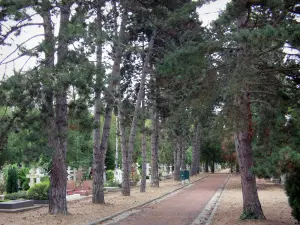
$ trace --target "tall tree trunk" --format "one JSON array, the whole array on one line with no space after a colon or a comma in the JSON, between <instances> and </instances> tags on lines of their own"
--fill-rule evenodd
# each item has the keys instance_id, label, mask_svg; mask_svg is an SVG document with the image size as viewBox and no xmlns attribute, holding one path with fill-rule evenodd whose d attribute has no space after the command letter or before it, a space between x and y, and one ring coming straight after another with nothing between
<instances>
[{"instance_id":1,"label":"tall tree trunk","mask_svg":"<svg viewBox=\"0 0 300 225\"><path fill-rule=\"evenodd\" d=\"M174 166L174 180L179 181L181 180L180 175L180 169L181 163L182 151L181 151L182 149L181 144L182 146L182 141L180 136L177 136L176 143L176 150L177 148L176 152L177 152L175 165Z\"/></svg>"},{"instance_id":2,"label":"tall tree trunk","mask_svg":"<svg viewBox=\"0 0 300 225\"><path fill-rule=\"evenodd\" d=\"M146 157L147 149L146 142L145 125L145 111L144 100L143 98L142 105L142 126L141 130L142 136L142 177L141 181L140 192L146 192Z\"/></svg>"},{"instance_id":3,"label":"tall tree trunk","mask_svg":"<svg viewBox=\"0 0 300 225\"><path fill-rule=\"evenodd\" d=\"M116 142L115 157L115 168L118 168L119 166L118 162L119 160L119 155L118 157L119 153L118 151L119 143L119 125L118 116L116 112Z\"/></svg>"},{"instance_id":4,"label":"tall tree trunk","mask_svg":"<svg viewBox=\"0 0 300 225\"><path fill-rule=\"evenodd\" d=\"M118 35L116 34L116 41L114 44L114 48L115 50L113 68L112 66L111 80L105 94L107 101L104 120L102 136L101 140L99 156L97 156L97 167L95 171L95 176L97 176L98 187L96 191L97 193L97 202L99 199L99 203L103 204L105 203L104 198L104 183L103 176L105 164L105 160L107 149L110 130L113 107L115 100L114 98L116 93L116 88L118 84L120 75L120 67L123 49L123 45L125 40L125 30L127 23L128 12L127 11L127 4L125 4L122 16L120 30ZM117 15L115 15L115 20L117 20Z\"/></svg>"},{"instance_id":5,"label":"tall tree trunk","mask_svg":"<svg viewBox=\"0 0 300 225\"><path fill-rule=\"evenodd\" d=\"M251 170L253 166L252 150L251 146L252 128L251 108L250 107L249 95L245 95L245 88L244 92L237 95L235 100L235 104L238 109L239 115L238 121L236 121L236 126L237 134L236 132L237 142L238 146L237 147L238 157L240 162L240 166L243 198L243 212L242 217L249 219L265 219L258 196L255 176ZM247 24L250 12L248 11L247 6L248 0L244 0L237 3L242 11L237 20L237 25L239 30L243 30ZM238 54L237 71L242 71L243 66L248 63L247 54L247 47L245 43L240 43L240 50Z\"/></svg>"},{"instance_id":6,"label":"tall tree trunk","mask_svg":"<svg viewBox=\"0 0 300 225\"><path fill-rule=\"evenodd\" d=\"M193 139L192 146L192 161L191 172L191 176L193 176L197 174L199 170L200 156L199 136L199 124L197 124L194 129Z\"/></svg>"},{"instance_id":7,"label":"tall tree trunk","mask_svg":"<svg viewBox=\"0 0 300 225\"><path fill-rule=\"evenodd\" d=\"M54 60L55 56L55 39L53 31L54 31L52 24L51 15L51 5L49 0L42 0L42 13L40 14L43 19L43 25L45 37L45 42L47 45L45 51L45 58L44 63L45 67L51 72L54 68L55 64ZM43 84L43 92L45 97L44 101L41 116L42 114L43 119L46 123L46 127L48 140L48 145L51 150L55 150L55 136L54 138L55 132L55 118L53 104L53 92L52 87Z\"/></svg>"},{"instance_id":8,"label":"tall tree trunk","mask_svg":"<svg viewBox=\"0 0 300 225\"><path fill-rule=\"evenodd\" d=\"M198 124L197 129L198 129L197 134L197 150L198 148L197 157L197 173L198 175L200 171L200 167L201 151L201 135L200 128L200 124Z\"/></svg>"},{"instance_id":9,"label":"tall tree trunk","mask_svg":"<svg viewBox=\"0 0 300 225\"><path fill-rule=\"evenodd\" d=\"M180 166L181 170L185 170L186 169L185 158L185 147L182 143L181 148L182 148L181 151L182 156L181 154L181 159Z\"/></svg>"},{"instance_id":10,"label":"tall tree trunk","mask_svg":"<svg viewBox=\"0 0 300 225\"><path fill-rule=\"evenodd\" d=\"M151 143L151 186L154 187L159 187L159 175L158 156L158 123L159 123L158 119L158 115L156 109L156 107L154 107L152 117L152 124Z\"/></svg>"},{"instance_id":11,"label":"tall tree trunk","mask_svg":"<svg viewBox=\"0 0 300 225\"><path fill-rule=\"evenodd\" d=\"M67 141L68 117L67 107L68 109L67 100L67 85L62 81L58 77L58 90L55 94L56 102L56 114L55 123L56 127L55 148L55 152L52 158L52 167L50 181L49 214L61 214L65 215L68 213L67 208L66 194L67 176L66 159ZM58 46L57 55L58 59L57 66L58 69L62 69L66 56L68 48L66 30L69 24L70 10L72 3L68 2L62 2L60 17L60 26L58 40Z\"/></svg>"},{"instance_id":12,"label":"tall tree trunk","mask_svg":"<svg viewBox=\"0 0 300 225\"><path fill-rule=\"evenodd\" d=\"M215 162L213 161L211 161L211 166L210 164L211 172L212 173L216 172L215 171L215 164L214 166Z\"/></svg>"},{"instance_id":13,"label":"tall tree trunk","mask_svg":"<svg viewBox=\"0 0 300 225\"><path fill-rule=\"evenodd\" d=\"M103 193L104 185L104 181L103 176L105 156L101 155L100 144L100 125L101 103L101 89L103 73L102 64L102 40L102 24L102 7L105 1L97 1L97 16L96 20L97 34L97 44L96 42L97 48L96 57L97 63L96 61L97 70L95 88L94 87L95 93L94 116L94 120L96 127L94 130L94 140L93 163L93 189L92 202L95 204L105 204L104 197L104 191Z\"/></svg>"},{"instance_id":14,"label":"tall tree trunk","mask_svg":"<svg viewBox=\"0 0 300 225\"><path fill-rule=\"evenodd\" d=\"M205 161L205 172L209 172L209 164L207 158Z\"/></svg>"},{"instance_id":15,"label":"tall tree trunk","mask_svg":"<svg viewBox=\"0 0 300 225\"><path fill-rule=\"evenodd\" d=\"M121 112L120 107L120 103L118 106L119 128L121 142L122 158L122 168L123 172L122 177L122 194L125 196L129 196L130 194L130 166L131 166L128 161L128 153L127 149L126 136L125 132L123 115Z\"/></svg>"},{"instance_id":16,"label":"tall tree trunk","mask_svg":"<svg viewBox=\"0 0 300 225\"><path fill-rule=\"evenodd\" d=\"M127 165L123 165L123 168L127 167L127 170L130 171L130 169L132 162L132 157L134 149L134 145L135 141L139 114L141 103L145 95L145 86L146 76L148 72L150 58L151 58L153 44L154 44L155 35L155 31L148 45L148 50L143 65L141 77L140 88L138 94L132 121L131 126L128 144L127 155L128 159L123 162L127 162ZM124 179L125 174L127 175L128 173L123 173L123 184L122 193L125 197L130 195L130 179ZM129 183L125 184L124 180ZM126 150L125 148L124 151Z\"/></svg>"}]
</instances>

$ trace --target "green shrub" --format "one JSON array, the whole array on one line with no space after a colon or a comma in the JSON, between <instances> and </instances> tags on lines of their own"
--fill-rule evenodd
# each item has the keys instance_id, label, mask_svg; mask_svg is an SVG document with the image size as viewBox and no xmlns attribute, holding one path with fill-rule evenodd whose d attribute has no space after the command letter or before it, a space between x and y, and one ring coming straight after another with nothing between
<instances>
[{"instance_id":1,"label":"green shrub","mask_svg":"<svg viewBox=\"0 0 300 225\"><path fill-rule=\"evenodd\" d=\"M8 194L5 195L5 199L8 200L13 200L22 199L26 199L27 197L27 192L25 191L19 191L21 192L16 192Z\"/></svg>"},{"instance_id":2,"label":"green shrub","mask_svg":"<svg viewBox=\"0 0 300 225\"><path fill-rule=\"evenodd\" d=\"M140 175L136 173L132 174L134 175L131 174L131 180L135 182L139 182L140 180Z\"/></svg>"},{"instance_id":3,"label":"green shrub","mask_svg":"<svg viewBox=\"0 0 300 225\"><path fill-rule=\"evenodd\" d=\"M300 166L297 167L292 169L292 170L287 176L285 184L285 189L288 196L289 203L292 209L292 215L299 223L300 219Z\"/></svg>"},{"instance_id":4,"label":"green shrub","mask_svg":"<svg viewBox=\"0 0 300 225\"><path fill-rule=\"evenodd\" d=\"M0 194L3 194L5 191L5 184L4 183L0 183Z\"/></svg>"},{"instance_id":5,"label":"green shrub","mask_svg":"<svg viewBox=\"0 0 300 225\"><path fill-rule=\"evenodd\" d=\"M13 193L18 191L18 176L17 169L15 167L11 166L10 168L9 166L7 173L6 188L6 192L9 193Z\"/></svg>"},{"instance_id":6,"label":"green shrub","mask_svg":"<svg viewBox=\"0 0 300 225\"><path fill-rule=\"evenodd\" d=\"M106 173L106 179L109 180L113 180L114 178L114 171L112 170L107 170Z\"/></svg>"},{"instance_id":7,"label":"green shrub","mask_svg":"<svg viewBox=\"0 0 300 225\"><path fill-rule=\"evenodd\" d=\"M29 178L26 177L29 172L30 169L27 167L23 166L20 168L18 168L18 177L20 181L20 185L24 191L28 190L29 188Z\"/></svg>"},{"instance_id":8,"label":"green shrub","mask_svg":"<svg viewBox=\"0 0 300 225\"><path fill-rule=\"evenodd\" d=\"M46 182L50 183L50 178L47 176L45 176L41 178L41 182Z\"/></svg>"},{"instance_id":9,"label":"green shrub","mask_svg":"<svg viewBox=\"0 0 300 225\"><path fill-rule=\"evenodd\" d=\"M23 191L27 191L30 187L29 185L30 179L29 178L25 180L24 180L22 184L22 189Z\"/></svg>"},{"instance_id":10,"label":"green shrub","mask_svg":"<svg viewBox=\"0 0 300 225\"><path fill-rule=\"evenodd\" d=\"M107 180L107 181L104 186L107 187L121 187L121 184L119 182L112 180Z\"/></svg>"},{"instance_id":11,"label":"green shrub","mask_svg":"<svg viewBox=\"0 0 300 225\"><path fill-rule=\"evenodd\" d=\"M49 193L50 183L48 182L42 182L38 184L36 184L28 190L28 194L27 195L28 199L37 200L48 200L49 198L48 191Z\"/></svg>"}]
</instances>

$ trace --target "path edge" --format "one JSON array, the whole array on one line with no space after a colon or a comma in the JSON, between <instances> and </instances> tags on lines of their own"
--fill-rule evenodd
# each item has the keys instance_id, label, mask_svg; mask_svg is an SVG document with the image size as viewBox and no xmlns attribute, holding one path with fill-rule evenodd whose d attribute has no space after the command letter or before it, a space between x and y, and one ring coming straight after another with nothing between
<instances>
[{"instance_id":1,"label":"path edge","mask_svg":"<svg viewBox=\"0 0 300 225\"><path fill-rule=\"evenodd\" d=\"M229 174L226 179L221 185L220 187L216 192L211 198L208 202L204 208L196 218L191 224L192 225L201 225L199 224L211 225L212 219L214 216L219 205L223 192L226 188L229 181L232 176L232 174Z\"/></svg>"},{"instance_id":2,"label":"path edge","mask_svg":"<svg viewBox=\"0 0 300 225\"><path fill-rule=\"evenodd\" d=\"M223 185L222 190L218 199L213 209L213 210L210 215L206 223L206 225L211 225L213 217L215 216L216 212L221 200L221 198L223 194L223 193L227 186L229 181L232 176L232 174L230 174L227 179Z\"/></svg>"},{"instance_id":3,"label":"path edge","mask_svg":"<svg viewBox=\"0 0 300 225\"><path fill-rule=\"evenodd\" d=\"M140 207L144 206L161 199L165 198L174 193L182 189L194 184L195 183L209 176L209 174L205 175L207 176L202 177L197 180L190 183L182 186L174 190L163 195L148 201L124 210L107 217L97 220L96 221L87 223L86 225L97 225L97 224L105 222L112 219L113 218L122 214L130 211Z\"/></svg>"}]
</instances>

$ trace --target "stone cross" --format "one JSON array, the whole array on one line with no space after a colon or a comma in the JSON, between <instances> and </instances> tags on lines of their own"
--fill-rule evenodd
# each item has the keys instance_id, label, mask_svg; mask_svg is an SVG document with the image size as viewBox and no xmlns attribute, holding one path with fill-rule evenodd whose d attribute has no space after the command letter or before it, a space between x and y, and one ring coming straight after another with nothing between
<instances>
[{"instance_id":1,"label":"stone cross","mask_svg":"<svg viewBox=\"0 0 300 225\"><path fill-rule=\"evenodd\" d=\"M35 177L35 169L33 168L31 168L29 172L30 173L25 176L30 179L29 186L32 187L35 183L35 179L34 181Z\"/></svg>"},{"instance_id":2,"label":"stone cross","mask_svg":"<svg viewBox=\"0 0 300 225\"><path fill-rule=\"evenodd\" d=\"M30 168L29 174L26 175L26 177L30 179L30 181L29 186L31 187L35 185L36 183L40 183L41 182L40 179L41 178L45 176L45 174L44 174L42 169L40 168L32 168L31 170Z\"/></svg>"},{"instance_id":3,"label":"stone cross","mask_svg":"<svg viewBox=\"0 0 300 225\"><path fill-rule=\"evenodd\" d=\"M43 177L45 177L44 170L41 168L37 168L36 171L36 183L40 183L42 181L40 179Z\"/></svg>"},{"instance_id":4,"label":"stone cross","mask_svg":"<svg viewBox=\"0 0 300 225\"><path fill-rule=\"evenodd\" d=\"M172 175L173 173L172 168L174 167L171 165L169 165L169 174Z\"/></svg>"},{"instance_id":5,"label":"stone cross","mask_svg":"<svg viewBox=\"0 0 300 225\"><path fill-rule=\"evenodd\" d=\"M72 169L69 165L67 168L67 174L68 172L67 178L68 180L72 180L76 181L76 172L77 172L76 168Z\"/></svg>"},{"instance_id":6,"label":"stone cross","mask_svg":"<svg viewBox=\"0 0 300 225\"><path fill-rule=\"evenodd\" d=\"M123 171L120 169L115 169L114 172L114 180L118 182L118 183L122 183L123 179L122 181L122 177Z\"/></svg>"},{"instance_id":7,"label":"stone cross","mask_svg":"<svg viewBox=\"0 0 300 225\"><path fill-rule=\"evenodd\" d=\"M151 167L149 163L147 163L146 166L146 176L150 176L150 171Z\"/></svg>"}]
</instances>

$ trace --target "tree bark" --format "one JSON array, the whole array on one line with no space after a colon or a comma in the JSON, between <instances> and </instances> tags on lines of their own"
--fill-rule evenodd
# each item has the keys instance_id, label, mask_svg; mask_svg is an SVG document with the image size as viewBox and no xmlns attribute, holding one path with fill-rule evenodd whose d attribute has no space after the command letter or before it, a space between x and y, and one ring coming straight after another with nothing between
<instances>
[{"instance_id":1,"label":"tree bark","mask_svg":"<svg viewBox=\"0 0 300 225\"><path fill-rule=\"evenodd\" d=\"M257 191L255 175L252 173L251 168L253 167L253 163L251 145L251 141L249 140L248 131L243 132L239 132L237 136L238 142L238 152L240 159L240 170L242 187L243 199L243 211L245 215L246 215L248 219L265 219L262 210Z\"/></svg>"},{"instance_id":2,"label":"tree bark","mask_svg":"<svg viewBox=\"0 0 300 225\"><path fill-rule=\"evenodd\" d=\"M55 94L56 102L56 107L55 114L56 112L55 124L56 128L55 147L55 152L52 158L52 167L50 179L50 187L49 210L49 214L61 214L65 215L68 213L67 208L66 194L67 176L66 160L67 140L68 125L67 98L67 85L62 81L58 77L58 90ZM64 63L68 49L66 30L69 24L70 10L72 3L68 2L62 2L60 17L60 26L58 38L58 43L57 58L58 56L57 68L61 69Z\"/></svg>"},{"instance_id":3,"label":"tree bark","mask_svg":"<svg viewBox=\"0 0 300 225\"><path fill-rule=\"evenodd\" d=\"M151 186L154 187L159 187L159 175L158 156L158 123L159 123L158 119L158 115L156 109L156 107L154 107L152 117L152 124L151 143Z\"/></svg>"},{"instance_id":4,"label":"tree bark","mask_svg":"<svg viewBox=\"0 0 300 225\"><path fill-rule=\"evenodd\" d=\"M258 196L255 176L251 170L253 166L252 150L251 146L252 128L251 108L249 95L243 93L248 89L246 88L243 92L236 95L235 98L235 104L238 110L239 114L238 122L236 120L236 127L237 149L240 165L243 199L243 213L241 217L245 219L265 219ZM237 20L238 30L243 30L246 26L250 15L247 7L248 0L244 0L236 3L240 8L241 12ZM238 59L237 64L237 71L242 71L241 67L245 66L247 56L247 52L248 53L246 44L242 42L240 45L240 50L237 56ZM241 88L245 88L243 85Z\"/></svg>"},{"instance_id":5,"label":"tree bark","mask_svg":"<svg viewBox=\"0 0 300 225\"><path fill-rule=\"evenodd\" d=\"M119 168L119 151L118 153L119 149L118 151L119 143L119 122L117 112L116 114L116 142L115 157L115 168Z\"/></svg>"},{"instance_id":6,"label":"tree bark","mask_svg":"<svg viewBox=\"0 0 300 225\"><path fill-rule=\"evenodd\" d=\"M47 46L44 52L45 54L44 67L50 71L53 71L55 64L54 60L55 56L55 38L54 36L50 9L51 11L51 5L49 0L42 0L42 13L40 14L43 19L43 25L45 37L45 43L47 43ZM43 84L43 88L44 98L41 115L46 124L47 135L48 139L48 146L51 150L55 150L55 135L54 137L55 131L55 118L53 104L53 91L51 86Z\"/></svg>"},{"instance_id":7,"label":"tree bark","mask_svg":"<svg viewBox=\"0 0 300 225\"><path fill-rule=\"evenodd\" d=\"M205 160L205 172L209 172L209 165L208 160Z\"/></svg>"},{"instance_id":8,"label":"tree bark","mask_svg":"<svg viewBox=\"0 0 300 225\"><path fill-rule=\"evenodd\" d=\"M132 163L132 157L134 149L134 144L136 136L137 127L140 108L141 103L145 95L145 86L146 76L148 72L150 58L151 58L153 44L154 44L155 35L155 31L148 45L148 50L143 65L141 77L140 88L139 90L134 112L132 121L131 126L128 144L128 149L124 149L121 151L127 151L127 155L128 159L123 162L126 162L126 165L123 165L123 168L127 167L127 169L130 173L130 168ZM124 176L129 174L130 175L131 174L127 172L128 173L123 173L123 185L122 194L126 196L130 196L130 179L128 178L124 179ZM126 185L124 181L128 182ZM119 106L122 103L120 102ZM122 113L120 109L120 113Z\"/></svg>"},{"instance_id":9,"label":"tree bark","mask_svg":"<svg viewBox=\"0 0 300 225\"><path fill-rule=\"evenodd\" d=\"M94 87L95 94L94 117L94 122L96 127L94 130L94 140L93 163L93 189L92 202L95 204L105 204L104 197L104 181L103 176L105 160L105 154L104 157L100 149L100 125L101 103L101 89L103 72L102 71L102 41L100 41L102 38L102 7L105 1L97 1L97 16L96 20L97 34L97 44L96 60L97 60L96 64L97 70L95 88Z\"/></svg>"},{"instance_id":10,"label":"tree bark","mask_svg":"<svg viewBox=\"0 0 300 225\"><path fill-rule=\"evenodd\" d=\"M192 147L192 159L191 172L191 176L193 176L197 174L198 166L198 145L197 141L198 137L198 125L196 125L193 132Z\"/></svg>"},{"instance_id":11,"label":"tree bark","mask_svg":"<svg viewBox=\"0 0 300 225\"><path fill-rule=\"evenodd\" d=\"M146 143L145 126L145 117L144 100L143 98L142 105L142 126L141 130L142 136L142 176L141 181L140 192L146 192L146 158L147 148Z\"/></svg>"},{"instance_id":12,"label":"tree bark","mask_svg":"<svg viewBox=\"0 0 300 225\"><path fill-rule=\"evenodd\" d=\"M105 203L104 198L104 183L103 176L105 164L105 160L107 149L110 130L113 107L115 100L116 88L118 84L120 75L120 67L123 49L122 47L124 43L125 37L125 29L126 27L128 14L127 10L127 6L125 3L124 10L122 16L121 24L119 33L118 38L116 32L116 37L117 41L114 44L114 48L115 50L113 68L112 66L111 80L105 94L107 101L104 120L103 129L100 147L100 150L97 156L95 156L95 161L96 159L95 165L94 176L97 176L94 181L93 190L95 185L95 192L98 196L95 196L95 200L99 201L100 205Z\"/></svg>"},{"instance_id":13,"label":"tree bark","mask_svg":"<svg viewBox=\"0 0 300 225\"><path fill-rule=\"evenodd\" d=\"M177 153L176 157L176 161L174 167L174 180L179 181L181 180L180 175L180 170L182 154L182 146L181 148L182 142L181 137L178 137L177 135L176 144L176 150L177 148L176 153Z\"/></svg>"}]
</instances>

